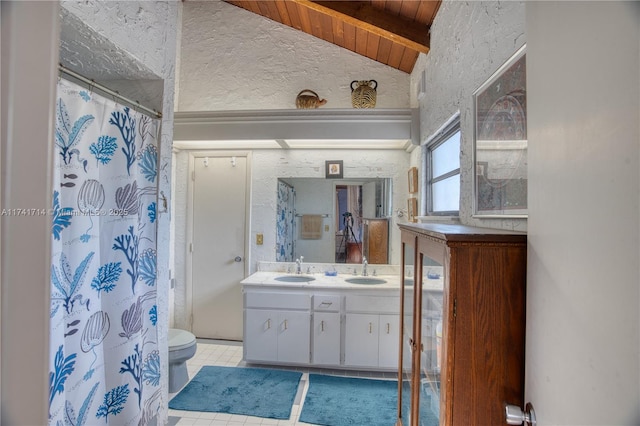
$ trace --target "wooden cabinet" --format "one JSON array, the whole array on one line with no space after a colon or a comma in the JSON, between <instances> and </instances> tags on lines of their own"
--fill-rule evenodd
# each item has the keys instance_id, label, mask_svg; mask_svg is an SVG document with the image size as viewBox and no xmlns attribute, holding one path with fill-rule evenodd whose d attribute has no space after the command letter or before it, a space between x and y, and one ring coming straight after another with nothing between
<instances>
[{"instance_id":1,"label":"wooden cabinet","mask_svg":"<svg viewBox=\"0 0 640 426\"><path fill-rule=\"evenodd\" d=\"M363 235L362 239L363 247L363 253L369 264L388 264L389 233L389 229L388 218L381 218L369 219L365 218L363 221Z\"/></svg>"},{"instance_id":2,"label":"wooden cabinet","mask_svg":"<svg viewBox=\"0 0 640 426\"><path fill-rule=\"evenodd\" d=\"M504 425L504 403L523 406L524 384L526 265L526 234L457 225L431 224L402 224L401 228L403 276L401 292L401 355L398 413L399 425Z\"/></svg>"}]
</instances>

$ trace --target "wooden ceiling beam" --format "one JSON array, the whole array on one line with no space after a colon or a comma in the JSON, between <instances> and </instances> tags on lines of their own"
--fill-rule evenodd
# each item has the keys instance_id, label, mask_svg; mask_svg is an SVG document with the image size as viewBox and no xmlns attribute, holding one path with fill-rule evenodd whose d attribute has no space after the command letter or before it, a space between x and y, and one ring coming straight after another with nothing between
<instances>
[{"instance_id":1,"label":"wooden ceiling beam","mask_svg":"<svg viewBox=\"0 0 640 426\"><path fill-rule=\"evenodd\" d=\"M371 6L368 2L356 1L288 0L302 7L322 13L369 32L399 44L405 47L419 52L428 53L430 46L430 40L428 27L408 20L399 16L392 16Z\"/></svg>"}]
</instances>

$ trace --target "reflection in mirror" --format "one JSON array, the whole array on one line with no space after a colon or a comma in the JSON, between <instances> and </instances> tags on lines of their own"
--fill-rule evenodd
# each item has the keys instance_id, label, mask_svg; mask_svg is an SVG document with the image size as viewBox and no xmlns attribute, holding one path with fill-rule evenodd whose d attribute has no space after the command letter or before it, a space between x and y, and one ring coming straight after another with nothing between
<instances>
[{"instance_id":1,"label":"reflection in mirror","mask_svg":"<svg viewBox=\"0 0 640 426\"><path fill-rule=\"evenodd\" d=\"M279 178L278 183L277 206L276 261L291 262L303 255L306 262L321 263L361 263L363 251L363 219L389 217L393 209L391 201L391 178L335 179L308 178Z\"/></svg>"}]
</instances>

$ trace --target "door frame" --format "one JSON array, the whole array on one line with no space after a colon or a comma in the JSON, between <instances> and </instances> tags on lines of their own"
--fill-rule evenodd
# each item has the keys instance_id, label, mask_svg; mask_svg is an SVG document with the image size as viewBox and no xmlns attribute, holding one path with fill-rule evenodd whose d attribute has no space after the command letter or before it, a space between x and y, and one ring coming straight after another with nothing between
<instances>
[{"instance_id":1,"label":"door frame","mask_svg":"<svg viewBox=\"0 0 640 426\"><path fill-rule=\"evenodd\" d=\"M251 240L250 236L251 204L251 189L252 185L251 178L251 164L252 152L245 150L238 151L220 150L198 150L189 152L188 167L187 203L186 226L185 252L186 282L186 311L189 327L189 331L193 331L193 257L190 247L193 242L193 232L194 222L193 218L194 206L195 159L207 157L242 157L246 158L246 180L245 203L245 237L243 254L244 264L244 277L248 277L250 260L250 246Z\"/></svg>"}]
</instances>

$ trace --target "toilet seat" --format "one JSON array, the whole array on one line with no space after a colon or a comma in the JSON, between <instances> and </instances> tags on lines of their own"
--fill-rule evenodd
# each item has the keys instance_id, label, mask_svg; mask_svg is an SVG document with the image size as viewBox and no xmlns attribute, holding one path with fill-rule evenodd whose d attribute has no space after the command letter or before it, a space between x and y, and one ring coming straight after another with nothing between
<instances>
[{"instance_id":1,"label":"toilet seat","mask_svg":"<svg viewBox=\"0 0 640 426\"><path fill-rule=\"evenodd\" d=\"M190 347L194 345L196 341L196 337L191 333L185 330L176 329L170 328L168 331L168 340L169 352L182 350Z\"/></svg>"}]
</instances>

